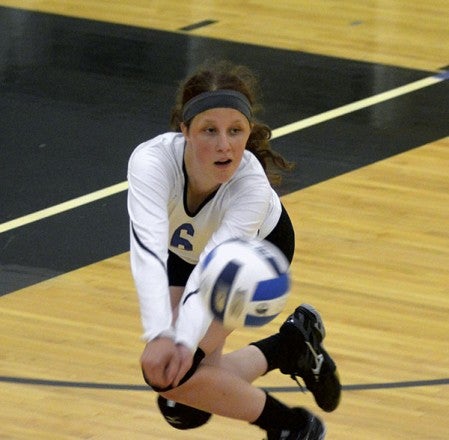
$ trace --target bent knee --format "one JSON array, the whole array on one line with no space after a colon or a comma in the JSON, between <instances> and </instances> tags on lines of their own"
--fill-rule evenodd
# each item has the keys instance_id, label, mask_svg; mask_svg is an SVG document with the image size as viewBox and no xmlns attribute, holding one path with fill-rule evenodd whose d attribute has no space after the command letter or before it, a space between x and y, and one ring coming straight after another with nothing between
<instances>
[{"instance_id":1,"label":"bent knee","mask_svg":"<svg viewBox=\"0 0 449 440\"><path fill-rule=\"evenodd\" d=\"M194 355L193 361L191 367L180 381L178 385L179 386L186 382L193 376L201 362L205 358L205 353L199 347ZM171 385L165 388L159 387L151 383L151 381L146 377L145 373L142 368L143 378L148 385L155 391L160 393L169 391L175 388Z\"/></svg>"}]
</instances>

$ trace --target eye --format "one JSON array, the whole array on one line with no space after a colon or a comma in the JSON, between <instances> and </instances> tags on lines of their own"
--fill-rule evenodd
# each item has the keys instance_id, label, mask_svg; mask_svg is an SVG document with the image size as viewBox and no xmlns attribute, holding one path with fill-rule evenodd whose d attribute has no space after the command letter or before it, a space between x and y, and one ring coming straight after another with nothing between
<instances>
[{"instance_id":1,"label":"eye","mask_svg":"<svg viewBox=\"0 0 449 440\"><path fill-rule=\"evenodd\" d=\"M243 130L239 127L233 127L235 128L231 128L230 133L234 135L238 134Z\"/></svg>"}]
</instances>

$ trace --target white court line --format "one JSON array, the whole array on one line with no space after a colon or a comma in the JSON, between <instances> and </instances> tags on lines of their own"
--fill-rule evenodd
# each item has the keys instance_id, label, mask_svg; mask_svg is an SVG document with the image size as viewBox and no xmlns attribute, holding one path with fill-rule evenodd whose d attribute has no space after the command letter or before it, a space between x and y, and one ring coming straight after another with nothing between
<instances>
[{"instance_id":1,"label":"white court line","mask_svg":"<svg viewBox=\"0 0 449 440\"><path fill-rule=\"evenodd\" d=\"M287 125L273 130L273 139L286 135L323 122L358 110L364 108L383 102L438 83L444 80L444 77L436 76L431 76L385 92L334 109Z\"/></svg>"},{"instance_id":2,"label":"white court line","mask_svg":"<svg viewBox=\"0 0 449 440\"><path fill-rule=\"evenodd\" d=\"M434 75L382 93L337 108L287 125L273 130L272 140L306 128L338 117L412 92L438 83L448 78L442 75ZM114 185L59 204L1 224L0 225L0 233L8 231L51 216L61 213L121 192L127 190L129 184L125 181Z\"/></svg>"},{"instance_id":3,"label":"white court line","mask_svg":"<svg viewBox=\"0 0 449 440\"><path fill-rule=\"evenodd\" d=\"M70 200L62 203L30 214L4 223L0 225L0 233L8 231L42 219L67 211L110 196L128 189L128 185L127 181L111 186Z\"/></svg>"}]
</instances>

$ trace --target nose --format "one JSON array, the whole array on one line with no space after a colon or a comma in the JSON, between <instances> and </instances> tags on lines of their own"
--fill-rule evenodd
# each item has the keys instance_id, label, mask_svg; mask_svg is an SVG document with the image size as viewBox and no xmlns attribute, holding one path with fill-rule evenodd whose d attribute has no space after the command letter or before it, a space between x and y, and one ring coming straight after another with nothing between
<instances>
[{"instance_id":1,"label":"nose","mask_svg":"<svg viewBox=\"0 0 449 440\"><path fill-rule=\"evenodd\" d=\"M226 133L220 133L217 137L217 142L216 147L217 151L226 151L230 149L230 142Z\"/></svg>"}]
</instances>

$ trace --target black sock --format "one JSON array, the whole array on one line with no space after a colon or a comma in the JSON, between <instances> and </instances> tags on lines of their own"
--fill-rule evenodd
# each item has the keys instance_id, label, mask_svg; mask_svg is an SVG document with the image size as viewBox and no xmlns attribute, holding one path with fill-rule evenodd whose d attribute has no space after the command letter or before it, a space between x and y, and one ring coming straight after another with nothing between
<instances>
[{"instance_id":1,"label":"black sock","mask_svg":"<svg viewBox=\"0 0 449 440\"><path fill-rule=\"evenodd\" d=\"M300 345L296 343L292 344L284 334L280 333L276 333L276 334L256 342L253 342L249 345L255 345L262 353L267 361L268 367L266 373L267 373L278 368L285 372L294 370L294 364L301 350L303 350Z\"/></svg>"},{"instance_id":2,"label":"black sock","mask_svg":"<svg viewBox=\"0 0 449 440\"><path fill-rule=\"evenodd\" d=\"M283 340L284 339L280 333L278 333L263 339L250 344L257 347L262 352L265 357L267 361L268 367L266 372L271 371L280 367L281 361L285 355L285 350Z\"/></svg>"},{"instance_id":3,"label":"black sock","mask_svg":"<svg viewBox=\"0 0 449 440\"><path fill-rule=\"evenodd\" d=\"M272 397L270 394L266 393L266 401L262 412L256 421L255 420L252 424L257 426L265 430L274 429L302 429L308 422L308 412L300 408L291 408Z\"/></svg>"}]
</instances>

